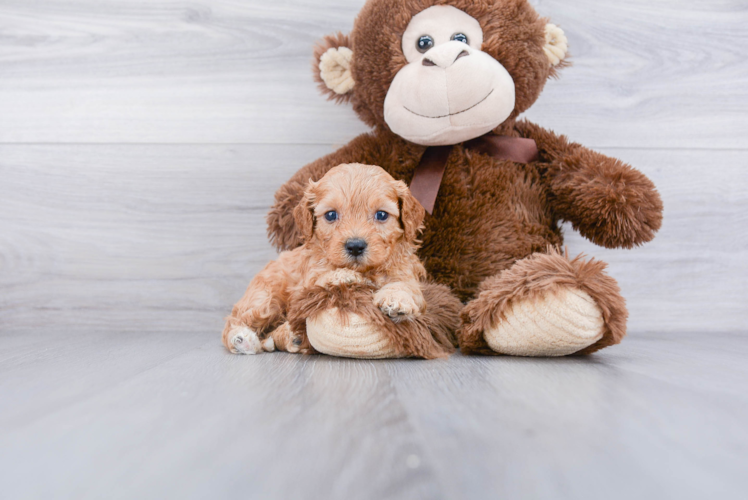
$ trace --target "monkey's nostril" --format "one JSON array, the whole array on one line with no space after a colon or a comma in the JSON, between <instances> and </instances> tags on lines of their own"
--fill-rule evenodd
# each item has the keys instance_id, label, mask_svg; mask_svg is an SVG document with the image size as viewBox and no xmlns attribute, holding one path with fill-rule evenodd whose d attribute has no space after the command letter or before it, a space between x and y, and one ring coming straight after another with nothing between
<instances>
[{"instance_id":1,"label":"monkey's nostril","mask_svg":"<svg viewBox=\"0 0 748 500\"><path fill-rule=\"evenodd\" d=\"M427 58L425 58L422 60L422 64L425 66L436 66L436 64L434 62Z\"/></svg>"},{"instance_id":2,"label":"monkey's nostril","mask_svg":"<svg viewBox=\"0 0 748 500\"><path fill-rule=\"evenodd\" d=\"M469 55L468 51L464 50L457 55L455 62L459 59L463 57L469 56Z\"/></svg>"},{"instance_id":3,"label":"monkey's nostril","mask_svg":"<svg viewBox=\"0 0 748 500\"><path fill-rule=\"evenodd\" d=\"M367 243L364 239L360 238L353 238L347 240L345 244L345 249L350 255L355 257L359 256L364 253L367 247Z\"/></svg>"}]
</instances>

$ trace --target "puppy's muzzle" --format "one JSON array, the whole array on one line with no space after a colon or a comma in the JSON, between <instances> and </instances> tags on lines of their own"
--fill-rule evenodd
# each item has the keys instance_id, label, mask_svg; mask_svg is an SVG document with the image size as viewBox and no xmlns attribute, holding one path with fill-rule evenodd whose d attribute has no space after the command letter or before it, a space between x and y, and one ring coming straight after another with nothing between
<instances>
[{"instance_id":1,"label":"puppy's muzzle","mask_svg":"<svg viewBox=\"0 0 748 500\"><path fill-rule=\"evenodd\" d=\"M362 255L365 251L367 247L367 243L364 239L360 238L353 238L346 240L345 245L346 252L351 256L358 257Z\"/></svg>"}]
</instances>

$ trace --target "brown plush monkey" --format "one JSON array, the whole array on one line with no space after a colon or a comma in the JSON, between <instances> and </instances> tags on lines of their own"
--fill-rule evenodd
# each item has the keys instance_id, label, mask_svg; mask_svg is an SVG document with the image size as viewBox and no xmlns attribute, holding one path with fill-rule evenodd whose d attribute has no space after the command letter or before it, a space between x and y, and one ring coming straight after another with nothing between
<instances>
[{"instance_id":1,"label":"brown plush monkey","mask_svg":"<svg viewBox=\"0 0 748 500\"><path fill-rule=\"evenodd\" d=\"M327 36L315 51L315 74L322 90L338 102L350 102L361 119L374 128L337 151L302 168L278 192L268 218L270 240L280 249L296 248L303 241L291 215L309 181L321 178L327 170L342 163L378 164L396 178L405 181L428 212L419 255L432 279L448 286L466 303L458 336L461 350L468 353L552 356L586 354L619 342L625 334L627 312L616 282L604 272L604 262L569 258L558 250L563 241L558 221L567 220L585 237L606 248L631 248L651 240L661 224L662 202L651 180L617 159L601 155L518 117L537 100L547 80L566 64L567 42L562 30L539 17L526 0L368 0L357 19L351 34Z\"/></svg>"}]
</instances>

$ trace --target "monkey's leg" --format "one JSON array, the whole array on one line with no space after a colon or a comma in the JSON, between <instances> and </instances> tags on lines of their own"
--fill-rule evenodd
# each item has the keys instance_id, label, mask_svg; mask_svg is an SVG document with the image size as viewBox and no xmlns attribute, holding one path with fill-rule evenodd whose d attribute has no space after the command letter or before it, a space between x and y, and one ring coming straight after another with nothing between
<instances>
[{"instance_id":1,"label":"monkey's leg","mask_svg":"<svg viewBox=\"0 0 748 500\"><path fill-rule=\"evenodd\" d=\"M512 267L485 281L478 296L465 307L462 314L462 325L458 336L461 349L464 353L501 354L523 356L562 356L574 354L587 354L620 342L626 331L627 310L616 281L603 272L606 266L603 262L592 260L586 261L579 257L572 260L557 252L553 251L547 254L537 253L515 263Z\"/></svg>"},{"instance_id":2,"label":"monkey's leg","mask_svg":"<svg viewBox=\"0 0 748 500\"><path fill-rule=\"evenodd\" d=\"M384 315L374 300L376 287L369 285L359 285L327 288L317 287L308 291L293 302L289 314L291 322L299 331L304 329L306 333L305 341L318 352L334 356L373 359L380 358L416 357L430 359L444 357L455 351L455 330L459 324L459 312L462 306L458 298L445 286L432 283L421 283L421 293L426 304L421 314L406 321L395 322L388 316Z\"/></svg>"}]
</instances>

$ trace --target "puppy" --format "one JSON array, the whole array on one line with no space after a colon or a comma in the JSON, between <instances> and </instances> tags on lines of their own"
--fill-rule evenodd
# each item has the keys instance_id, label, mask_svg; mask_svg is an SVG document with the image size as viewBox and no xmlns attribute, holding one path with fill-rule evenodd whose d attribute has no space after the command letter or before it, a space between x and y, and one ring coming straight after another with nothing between
<instances>
[{"instance_id":1,"label":"puppy","mask_svg":"<svg viewBox=\"0 0 748 500\"><path fill-rule=\"evenodd\" d=\"M303 332L292 330L287 317L289 300L304 290L313 287L329 287L362 284L375 287L374 304L395 323L416 319L424 312L426 305L419 282L426 278L425 269L416 255L418 233L422 228L424 210L401 181L396 181L380 167L356 164L347 164L332 168L319 182L310 182L302 200L294 211L294 219L304 238L304 244L294 250L283 252L252 280L243 298L235 305L223 331L223 343L234 354L253 354L277 349L291 352L310 351Z\"/></svg>"}]
</instances>

